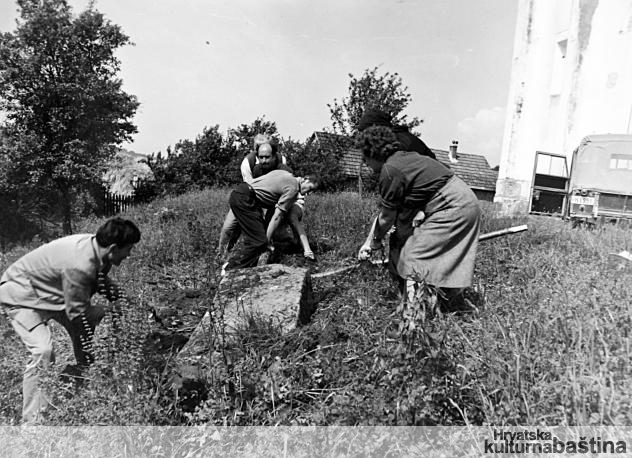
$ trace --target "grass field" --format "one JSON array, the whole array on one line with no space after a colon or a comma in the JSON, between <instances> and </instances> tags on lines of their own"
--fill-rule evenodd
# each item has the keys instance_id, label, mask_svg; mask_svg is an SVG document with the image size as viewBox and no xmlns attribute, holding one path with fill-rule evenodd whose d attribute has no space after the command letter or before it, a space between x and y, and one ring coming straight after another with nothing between
<instances>
[{"instance_id":1,"label":"grass field","mask_svg":"<svg viewBox=\"0 0 632 458\"><path fill-rule=\"evenodd\" d=\"M477 310L420 314L420 306L431 305L428 295L403 311L386 271L373 266L360 267L347 275L313 280L318 308L310 324L283 336L266 326L250 328L236 343L239 357L223 376L208 383L208 398L192 411L169 388L169 368L179 339L165 340L165 322L154 319L164 308L175 308L194 323L209 306L217 283L218 260L214 256L228 195L226 190L207 190L138 207L124 216L134 219L144 233L140 245L113 276L126 287L132 304L124 310L123 329L115 334L108 316L97 332L97 361L91 369L88 383L79 388L61 383L56 375L71 358L69 340L62 329L55 328L58 362L47 378L54 407L49 414L50 424L182 425L208 423L222 425L632 425L632 367L630 337L632 310L632 269L617 270L608 264L608 253L632 249L632 231L610 226L592 230L574 229L559 219L540 217L502 218L485 206L482 232L527 223L530 231L480 243L472 299ZM318 258L317 270L322 271L352 263L376 208L375 200L345 193L310 196L304 223ZM4 317L0 316L0 424L18 424L21 404L21 375L27 354ZM16 248L0 256L0 269L36 245ZM76 231L94 231L101 221L84 220ZM298 254L285 254L279 261L294 266L302 262Z\"/></svg>"}]
</instances>

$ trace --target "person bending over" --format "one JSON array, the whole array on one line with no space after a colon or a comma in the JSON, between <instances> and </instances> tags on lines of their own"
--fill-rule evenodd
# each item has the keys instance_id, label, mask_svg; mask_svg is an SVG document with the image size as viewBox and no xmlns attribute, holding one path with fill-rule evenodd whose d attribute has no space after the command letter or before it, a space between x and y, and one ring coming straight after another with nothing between
<instances>
[{"instance_id":1,"label":"person bending over","mask_svg":"<svg viewBox=\"0 0 632 458\"><path fill-rule=\"evenodd\" d=\"M78 367L71 372L80 373L94 360L90 350L94 330L105 314L103 307L91 305L91 297L98 291L112 301L118 299L122 292L107 276L112 266L117 266L129 256L134 245L139 242L141 233L134 223L117 217L107 221L93 234L79 234L67 236L43 245L20 258L8 267L0 279L0 311L7 315L13 328L30 353L31 358L25 369L23 377L23 400L22 419L27 424L39 424L48 404L46 396L40 386L39 370L49 366L54 360L53 340L48 324L51 319L61 324L69 334Z\"/></svg>"},{"instance_id":2,"label":"person bending over","mask_svg":"<svg viewBox=\"0 0 632 458\"><path fill-rule=\"evenodd\" d=\"M401 294L405 292L406 280L423 280L428 284L443 289L449 298L456 296L466 287L471 286L478 241L481 211L478 201L472 190L449 169L437 161L413 151L404 151L389 127L376 126L368 128L359 135L358 146L363 152L365 161L379 176L380 212L373 224L369 235L357 254L360 260L368 259L372 251L382 248L382 240L390 228L395 224L395 230L390 237L389 270L399 284Z\"/></svg>"},{"instance_id":3,"label":"person bending over","mask_svg":"<svg viewBox=\"0 0 632 458\"><path fill-rule=\"evenodd\" d=\"M255 179L251 184L243 183L237 186L231 193L229 200L230 207L237 221L244 238L244 243L239 251L232 254L226 265L226 270L239 268L252 267L256 265L260 255L267 250L273 250L272 238L275 231L282 220L295 203L299 193L306 195L319 187L320 181L317 176L295 177L287 170L274 170ZM267 226L263 216L263 210L272 211L272 215Z\"/></svg>"},{"instance_id":4,"label":"person bending over","mask_svg":"<svg viewBox=\"0 0 632 458\"><path fill-rule=\"evenodd\" d=\"M255 179L273 170L282 170L291 171L287 164L286 158L278 150L278 145L268 137L259 133L255 138L255 151L251 152L243 159L240 169L244 183L251 183ZM289 224L296 242L302 246L304 257L310 260L315 260L314 254L310 246L302 221L305 203L305 196L299 192L295 204L287 211L283 222ZM221 259L225 259L234 247L240 235L240 230L232 210L229 209L222 226L218 248L218 252ZM267 224L272 213L264 220Z\"/></svg>"}]
</instances>

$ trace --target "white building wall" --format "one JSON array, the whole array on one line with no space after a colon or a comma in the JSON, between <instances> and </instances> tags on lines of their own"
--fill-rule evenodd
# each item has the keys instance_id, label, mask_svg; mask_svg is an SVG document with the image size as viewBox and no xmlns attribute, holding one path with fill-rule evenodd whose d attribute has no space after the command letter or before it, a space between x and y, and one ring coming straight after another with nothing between
<instances>
[{"instance_id":1,"label":"white building wall","mask_svg":"<svg viewBox=\"0 0 632 458\"><path fill-rule=\"evenodd\" d=\"M630 133L632 116L632 0L520 0L514 43L513 65L495 201L501 202L504 209L511 213L528 211L536 151L566 155L569 168L573 150L585 136L592 134L615 133Z\"/></svg>"}]
</instances>

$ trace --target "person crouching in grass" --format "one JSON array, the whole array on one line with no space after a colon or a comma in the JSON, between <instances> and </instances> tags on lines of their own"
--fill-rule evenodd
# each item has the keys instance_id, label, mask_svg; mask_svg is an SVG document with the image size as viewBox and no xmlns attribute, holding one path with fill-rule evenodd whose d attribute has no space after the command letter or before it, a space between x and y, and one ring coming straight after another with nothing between
<instances>
[{"instance_id":1,"label":"person crouching in grass","mask_svg":"<svg viewBox=\"0 0 632 458\"><path fill-rule=\"evenodd\" d=\"M229 199L230 208L236 219L244 238L241 249L232 254L225 267L226 270L243 268L256 266L259 258L266 250L273 251L273 235L284 216L294 205L300 193L304 195L308 194L320 186L320 179L314 175L303 177L295 177L287 170L273 170L255 179L250 183L241 183L231 193ZM264 209L274 212L266 228L266 224L263 214Z\"/></svg>"},{"instance_id":2,"label":"person crouching in grass","mask_svg":"<svg viewBox=\"0 0 632 458\"><path fill-rule=\"evenodd\" d=\"M133 222L116 217L107 221L93 234L79 234L63 237L41 246L25 255L9 266L0 279L0 311L7 315L15 331L30 352L31 358L25 369L23 377L23 402L22 419L25 424L40 424L43 420L42 416L48 405L48 400L40 385L39 371L54 362L53 340L48 324L52 318L67 330L72 342L77 367L68 367L63 371L78 376L93 360L90 349L95 328L105 315L103 307L91 305L91 297L97 292L103 293L112 302L120 297L120 290L107 276L112 266L117 266L129 256L134 245L139 242L141 233Z\"/></svg>"}]
</instances>

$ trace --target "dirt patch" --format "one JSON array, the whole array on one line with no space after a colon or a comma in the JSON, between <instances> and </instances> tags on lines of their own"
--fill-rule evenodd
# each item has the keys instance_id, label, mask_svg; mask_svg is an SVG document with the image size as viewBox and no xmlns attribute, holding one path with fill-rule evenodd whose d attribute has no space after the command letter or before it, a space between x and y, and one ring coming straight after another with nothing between
<instances>
[{"instance_id":1,"label":"dirt patch","mask_svg":"<svg viewBox=\"0 0 632 458\"><path fill-rule=\"evenodd\" d=\"M150 343L155 350L162 352L177 352L183 347L208 308L215 292L215 287L208 286L195 289L191 288L171 288L166 284L165 287L159 286L155 287L152 301L150 307L151 318L155 323L155 329L149 337Z\"/></svg>"}]
</instances>

